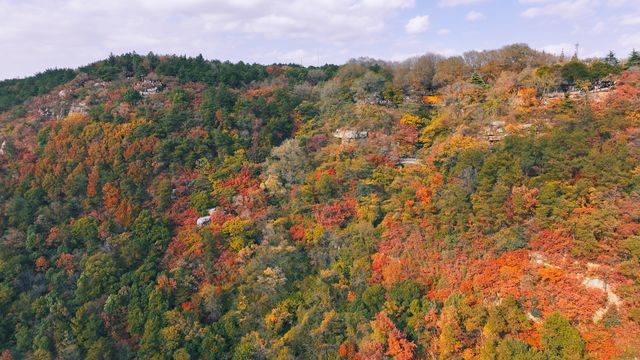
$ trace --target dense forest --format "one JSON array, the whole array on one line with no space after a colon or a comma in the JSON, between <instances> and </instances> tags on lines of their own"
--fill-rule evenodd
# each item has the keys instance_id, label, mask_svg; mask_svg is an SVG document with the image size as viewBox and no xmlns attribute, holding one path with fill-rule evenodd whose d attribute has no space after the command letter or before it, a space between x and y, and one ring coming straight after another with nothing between
<instances>
[{"instance_id":1,"label":"dense forest","mask_svg":"<svg viewBox=\"0 0 640 360\"><path fill-rule=\"evenodd\" d=\"M395 63L361 57L340 66L305 67L293 64L256 65L174 56L123 54L74 70L49 70L30 78L0 81L0 352L3 359L632 359L640 357L640 53L586 60L550 55L517 43L497 50L475 51L451 57L429 54Z\"/></svg>"}]
</instances>

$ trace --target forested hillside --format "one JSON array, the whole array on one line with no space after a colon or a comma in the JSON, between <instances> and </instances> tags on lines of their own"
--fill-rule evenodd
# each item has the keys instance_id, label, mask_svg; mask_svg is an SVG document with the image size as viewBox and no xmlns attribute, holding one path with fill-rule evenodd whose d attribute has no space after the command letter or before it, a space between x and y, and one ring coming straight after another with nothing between
<instances>
[{"instance_id":1,"label":"forested hillside","mask_svg":"<svg viewBox=\"0 0 640 360\"><path fill-rule=\"evenodd\" d=\"M430 54L396 63L364 58L339 66L257 65L172 56L125 54L73 70L51 70L30 78L0 82L0 351L3 359L633 359L640 356L640 55L587 60L560 58L519 45L447 58Z\"/></svg>"}]
</instances>

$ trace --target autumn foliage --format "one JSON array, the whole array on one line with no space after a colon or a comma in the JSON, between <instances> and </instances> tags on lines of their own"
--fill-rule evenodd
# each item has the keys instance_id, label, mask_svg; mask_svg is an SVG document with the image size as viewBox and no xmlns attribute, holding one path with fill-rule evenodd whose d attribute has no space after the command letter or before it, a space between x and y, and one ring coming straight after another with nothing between
<instances>
[{"instance_id":1,"label":"autumn foliage","mask_svg":"<svg viewBox=\"0 0 640 360\"><path fill-rule=\"evenodd\" d=\"M125 54L81 68L55 86L20 96L0 93L14 104L0 115L0 270L0 350L3 358L282 359L611 359L640 357L640 88L640 71L612 57L589 63L569 61L519 45L447 58L427 55L396 64L362 58L341 66L259 65L170 56Z\"/></svg>"}]
</instances>

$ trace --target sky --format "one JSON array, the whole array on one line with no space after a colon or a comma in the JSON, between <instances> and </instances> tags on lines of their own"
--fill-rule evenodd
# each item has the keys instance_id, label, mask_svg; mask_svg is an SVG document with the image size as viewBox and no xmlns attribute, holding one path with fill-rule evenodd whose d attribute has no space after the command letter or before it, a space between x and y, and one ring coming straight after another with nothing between
<instances>
[{"instance_id":1,"label":"sky","mask_svg":"<svg viewBox=\"0 0 640 360\"><path fill-rule=\"evenodd\" d=\"M634 47L640 50L640 0L258 0L0 0L0 79L28 76L50 68L77 67L117 54L129 52L185 55L194 56L201 54L208 59L268 63L300 63L305 65L340 64L357 57L370 57L397 61L430 52L451 56L472 50L494 49L511 43L526 43L533 47L547 52L573 54L577 42L580 57L600 57L612 50L620 57L626 57Z\"/></svg>"}]
</instances>

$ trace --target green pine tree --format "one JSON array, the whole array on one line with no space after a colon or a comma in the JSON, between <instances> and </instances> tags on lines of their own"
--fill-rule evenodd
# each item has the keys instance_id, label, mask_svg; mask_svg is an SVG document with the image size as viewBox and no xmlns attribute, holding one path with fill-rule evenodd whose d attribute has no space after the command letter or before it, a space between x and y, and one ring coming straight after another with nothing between
<instances>
[{"instance_id":1,"label":"green pine tree","mask_svg":"<svg viewBox=\"0 0 640 360\"><path fill-rule=\"evenodd\" d=\"M481 73L475 72L474 72L471 79L471 83L476 85L485 86L486 84L486 83L480 74Z\"/></svg>"},{"instance_id":2,"label":"green pine tree","mask_svg":"<svg viewBox=\"0 0 640 360\"><path fill-rule=\"evenodd\" d=\"M611 50L605 58L603 62L611 66L617 66L619 65L619 61L616 57L614 52L612 51Z\"/></svg>"},{"instance_id":3,"label":"green pine tree","mask_svg":"<svg viewBox=\"0 0 640 360\"><path fill-rule=\"evenodd\" d=\"M634 49L633 49L628 60L627 59L626 67L627 69L632 67L639 66L640 66L640 53Z\"/></svg>"}]
</instances>

